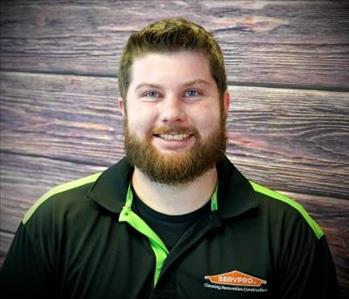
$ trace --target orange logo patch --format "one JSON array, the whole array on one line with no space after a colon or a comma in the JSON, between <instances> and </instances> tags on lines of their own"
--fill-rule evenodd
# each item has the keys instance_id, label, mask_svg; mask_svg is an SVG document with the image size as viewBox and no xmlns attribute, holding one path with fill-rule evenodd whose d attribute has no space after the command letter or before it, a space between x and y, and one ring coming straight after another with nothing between
<instances>
[{"instance_id":1,"label":"orange logo patch","mask_svg":"<svg viewBox=\"0 0 349 299\"><path fill-rule=\"evenodd\" d=\"M214 275L209 275L204 277L204 278L209 280L211 283L215 284L219 284L235 286L256 287L261 287L262 284L266 284L267 282L266 281L250 275L244 273L236 270L230 272Z\"/></svg>"}]
</instances>

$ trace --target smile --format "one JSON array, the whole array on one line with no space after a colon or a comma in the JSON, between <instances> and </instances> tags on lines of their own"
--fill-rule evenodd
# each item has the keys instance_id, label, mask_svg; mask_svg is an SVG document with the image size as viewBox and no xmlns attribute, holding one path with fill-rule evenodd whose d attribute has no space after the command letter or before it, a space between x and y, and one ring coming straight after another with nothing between
<instances>
[{"instance_id":1,"label":"smile","mask_svg":"<svg viewBox=\"0 0 349 299\"><path fill-rule=\"evenodd\" d=\"M182 141L191 137L191 135L187 134L160 134L156 136L164 140L169 141Z\"/></svg>"}]
</instances>

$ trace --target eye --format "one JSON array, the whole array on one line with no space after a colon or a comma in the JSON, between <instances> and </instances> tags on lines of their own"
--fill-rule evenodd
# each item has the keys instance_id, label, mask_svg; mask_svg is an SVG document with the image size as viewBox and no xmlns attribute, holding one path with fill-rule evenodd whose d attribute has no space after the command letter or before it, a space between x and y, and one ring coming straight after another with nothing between
<instances>
[{"instance_id":1,"label":"eye","mask_svg":"<svg viewBox=\"0 0 349 299\"><path fill-rule=\"evenodd\" d=\"M160 96L159 92L151 90L152 91L147 91L143 93L143 97L150 98L156 98L160 97Z\"/></svg>"},{"instance_id":2,"label":"eye","mask_svg":"<svg viewBox=\"0 0 349 299\"><path fill-rule=\"evenodd\" d=\"M196 90L188 89L190 90L186 90L185 92L185 96L188 97L197 97L201 94Z\"/></svg>"}]
</instances>

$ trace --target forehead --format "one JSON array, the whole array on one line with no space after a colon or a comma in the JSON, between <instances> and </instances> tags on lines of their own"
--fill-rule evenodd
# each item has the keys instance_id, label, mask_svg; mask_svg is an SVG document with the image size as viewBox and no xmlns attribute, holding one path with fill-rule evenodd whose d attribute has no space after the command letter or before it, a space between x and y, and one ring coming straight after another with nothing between
<instances>
[{"instance_id":1,"label":"forehead","mask_svg":"<svg viewBox=\"0 0 349 299\"><path fill-rule=\"evenodd\" d=\"M146 81L150 83L174 83L181 84L181 82L193 81L200 79L214 83L215 83L210 70L209 60L205 54L197 51L177 51L179 52L161 53L148 53L140 57L136 57L131 68L131 81L130 87L143 81Z\"/></svg>"}]
</instances>

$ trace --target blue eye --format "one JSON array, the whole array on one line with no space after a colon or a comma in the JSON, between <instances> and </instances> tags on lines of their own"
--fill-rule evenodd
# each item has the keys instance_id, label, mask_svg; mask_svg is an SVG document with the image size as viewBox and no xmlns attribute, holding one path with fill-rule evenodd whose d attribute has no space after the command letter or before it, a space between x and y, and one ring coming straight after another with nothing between
<instances>
[{"instance_id":1,"label":"blue eye","mask_svg":"<svg viewBox=\"0 0 349 299\"><path fill-rule=\"evenodd\" d=\"M155 91L148 91L143 94L145 97L154 98L159 97L159 93Z\"/></svg>"},{"instance_id":2,"label":"blue eye","mask_svg":"<svg viewBox=\"0 0 349 299\"><path fill-rule=\"evenodd\" d=\"M192 97L196 97L200 95L200 93L198 91L194 90L188 90L186 91L185 92L185 96Z\"/></svg>"}]
</instances>

